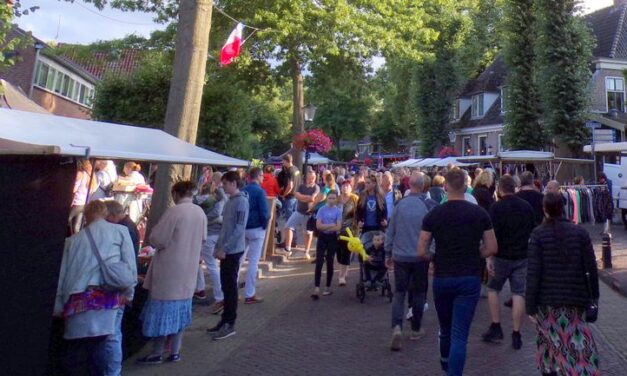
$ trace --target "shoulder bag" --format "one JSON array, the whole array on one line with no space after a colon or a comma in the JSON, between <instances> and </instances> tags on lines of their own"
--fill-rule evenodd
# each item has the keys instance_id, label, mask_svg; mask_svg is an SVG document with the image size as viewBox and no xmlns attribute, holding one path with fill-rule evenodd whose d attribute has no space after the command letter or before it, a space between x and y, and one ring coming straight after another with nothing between
<instances>
[{"instance_id":1,"label":"shoulder bag","mask_svg":"<svg viewBox=\"0 0 627 376\"><path fill-rule=\"evenodd\" d=\"M105 263L102 259L91 232L88 227L85 229L94 255L98 261L102 277L102 288L108 291L123 291L134 286L136 280L131 269L128 264L121 261Z\"/></svg>"}]
</instances>

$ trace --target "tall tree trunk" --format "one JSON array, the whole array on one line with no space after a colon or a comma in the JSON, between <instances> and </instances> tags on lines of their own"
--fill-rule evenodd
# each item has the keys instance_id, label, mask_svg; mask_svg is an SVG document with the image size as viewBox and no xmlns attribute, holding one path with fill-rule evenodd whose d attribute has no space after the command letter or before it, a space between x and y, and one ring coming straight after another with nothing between
<instances>
[{"instance_id":1,"label":"tall tree trunk","mask_svg":"<svg viewBox=\"0 0 627 376\"><path fill-rule=\"evenodd\" d=\"M303 77L300 62L295 58L290 59L290 67L293 86L293 123L292 132L294 136L304 132L304 115L303 111L304 103L304 92ZM294 165L300 170L302 170L302 148L294 146L292 152Z\"/></svg>"},{"instance_id":2,"label":"tall tree trunk","mask_svg":"<svg viewBox=\"0 0 627 376\"><path fill-rule=\"evenodd\" d=\"M164 126L166 132L185 141L195 144L196 140L206 68L206 64L212 11L212 0L181 0L179 6L179 16L173 72L169 94ZM172 203L170 192L172 185L181 178L190 179L192 169L190 165L176 165L160 163L156 176L155 194L152 199L149 226L155 225L163 213Z\"/></svg>"}]
</instances>

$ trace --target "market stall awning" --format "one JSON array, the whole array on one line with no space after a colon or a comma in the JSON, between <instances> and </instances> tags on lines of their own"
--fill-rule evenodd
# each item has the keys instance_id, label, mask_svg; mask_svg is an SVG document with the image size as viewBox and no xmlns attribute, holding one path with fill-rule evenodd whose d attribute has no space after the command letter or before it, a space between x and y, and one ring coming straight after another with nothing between
<instances>
[{"instance_id":1,"label":"market stall awning","mask_svg":"<svg viewBox=\"0 0 627 376\"><path fill-rule=\"evenodd\" d=\"M617 142L615 143L603 143L595 144L595 153L616 153L627 152L627 142ZM592 151L592 146L587 144L584 148L584 152L591 153Z\"/></svg>"},{"instance_id":2,"label":"market stall awning","mask_svg":"<svg viewBox=\"0 0 627 376\"><path fill-rule=\"evenodd\" d=\"M513 151L499 152L497 155L498 159L505 161L530 162L535 162L550 161L554 160L554 154L551 152L534 151L524 150Z\"/></svg>"},{"instance_id":3,"label":"market stall awning","mask_svg":"<svg viewBox=\"0 0 627 376\"><path fill-rule=\"evenodd\" d=\"M201 148L179 139L160 130L78 119L6 109L0 109L0 154L52 154L72 156L83 156L92 158L163 162L186 164L204 164L220 166L248 166L250 162L224 155Z\"/></svg>"},{"instance_id":4,"label":"market stall awning","mask_svg":"<svg viewBox=\"0 0 627 376\"><path fill-rule=\"evenodd\" d=\"M423 160L424 159L421 158L417 159L408 159L404 161L398 162L392 165L392 169L405 167L409 167L416 163L417 163Z\"/></svg>"}]
</instances>

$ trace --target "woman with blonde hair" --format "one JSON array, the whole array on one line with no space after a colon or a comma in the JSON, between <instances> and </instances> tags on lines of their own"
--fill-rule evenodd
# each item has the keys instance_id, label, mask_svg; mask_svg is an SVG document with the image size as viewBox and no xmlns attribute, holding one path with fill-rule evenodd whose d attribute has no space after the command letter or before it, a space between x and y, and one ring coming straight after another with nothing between
<instances>
[{"instance_id":1,"label":"woman with blonde hair","mask_svg":"<svg viewBox=\"0 0 627 376\"><path fill-rule=\"evenodd\" d=\"M145 177L140 173L141 167L139 164L131 161L124 164L123 171L123 175L119 176L114 188L117 193L115 199L128 209L128 215L137 224L143 211L143 202L137 198L135 194L135 189L137 186L146 185Z\"/></svg>"},{"instance_id":2,"label":"woman with blonde hair","mask_svg":"<svg viewBox=\"0 0 627 376\"><path fill-rule=\"evenodd\" d=\"M373 231L380 231L387 226L387 212L385 196L380 188L376 175L372 174L366 178L365 189L361 192L355 215L355 220L362 229L362 233Z\"/></svg>"},{"instance_id":3,"label":"woman with blonde hair","mask_svg":"<svg viewBox=\"0 0 627 376\"><path fill-rule=\"evenodd\" d=\"M492 173L488 171L482 171L479 176L476 177L474 183L474 188L472 193L473 197L477 200L478 205L487 211L489 211L490 206L495 202L494 196L491 189L494 183L494 178Z\"/></svg>"},{"instance_id":4,"label":"woman with blonde hair","mask_svg":"<svg viewBox=\"0 0 627 376\"><path fill-rule=\"evenodd\" d=\"M95 192L98 188L98 181L96 177L92 176L93 170L91 163L87 160L77 162L78 169L75 181L73 192L74 194L68 223L72 235L79 232L81 228L83 219L83 212L89 196Z\"/></svg>"},{"instance_id":5,"label":"woman with blonde hair","mask_svg":"<svg viewBox=\"0 0 627 376\"><path fill-rule=\"evenodd\" d=\"M103 201L92 201L85 208L86 227L69 239L63 253L53 314L64 319L64 339L71 340L72 354L71 359L79 364L86 363L76 358L84 356L83 349L87 352L90 374L99 375L121 375L122 343L121 323L125 305L132 301L134 294L134 283L122 291L113 291L105 287L104 279L98 256L109 264L120 262L127 265L130 278L136 283L137 275L135 253L129 231L123 226L106 222L108 211Z\"/></svg>"}]
</instances>

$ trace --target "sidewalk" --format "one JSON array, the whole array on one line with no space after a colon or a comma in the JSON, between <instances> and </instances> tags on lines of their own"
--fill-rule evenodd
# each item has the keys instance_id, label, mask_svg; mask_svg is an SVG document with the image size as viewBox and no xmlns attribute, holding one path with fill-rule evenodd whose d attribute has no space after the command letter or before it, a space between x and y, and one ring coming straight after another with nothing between
<instances>
[{"instance_id":1,"label":"sidewalk","mask_svg":"<svg viewBox=\"0 0 627 376\"><path fill-rule=\"evenodd\" d=\"M134 359L149 352L148 347L124 363L124 375L197 375L201 376L228 375L358 375L363 376L389 374L429 376L440 375L437 335L437 319L432 300L422 322L427 333L420 341L404 341L402 351L396 353L389 351L391 305L377 293L368 293L363 305L355 299L356 267L350 270L348 287L339 288L334 280L333 294L314 303L309 297L313 283L313 266L307 262L291 263L278 266L259 281L259 293L266 299L263 303L254 305L240 305L238 312L237 335L220 342L212 341L204 329L215 324L219 318L209 314L207 304L194 306L194 324L185 332L181 363L153 366L136 366ZM519 351L512 350L510 344L511 322L509 309L502 309L502 318L505 340L500 346L481 342L480 335L490 324L487 299L480 299L469 339L465 376L537 375L534 364L534 330L527 321L523 327L523 348ZM623 324L627 300L601 283L600 320L592 326L601 357L603 375L623 375L627 365L627 327Z\"/></svg>"},{"instance_id":2,"label":"sidewalk","mask_svg":"<svg viewBox=\"0 0 627 376\"><path fill-rule=\"evenodd\" d=\"M627 232L622 225L612 225L610 229L612 236L612 259L613 269L603 269L602 256L602 241L600 233L603 227L599 224L593 225L588 224L584 226L590 233L597 258L597 262L599 269L599 278L609 286L623 296L627 298Z\"/></svg>"}]
</instances>

